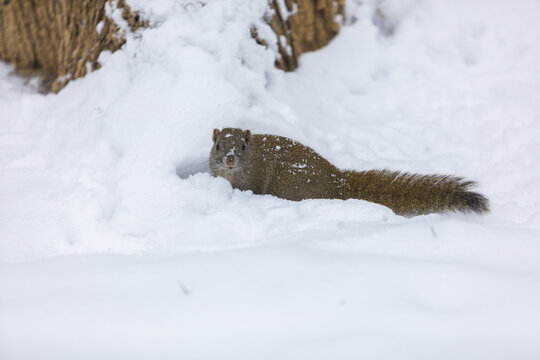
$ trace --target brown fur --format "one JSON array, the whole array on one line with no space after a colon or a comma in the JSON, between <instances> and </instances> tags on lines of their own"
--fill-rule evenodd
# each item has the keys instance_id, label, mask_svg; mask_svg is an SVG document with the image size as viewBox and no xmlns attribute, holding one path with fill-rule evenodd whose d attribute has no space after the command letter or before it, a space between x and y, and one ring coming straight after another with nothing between
<instances>
[{"instance_id":1,"label":"brown fur","mask_svg":"<svg viewBox=\"0 0 540 360\"><path fill-rule=\"evenodd\" d=\"M488 200L482 195L469 190L476 183L456 177L439 175L418 175L382 170L356 171L340 170L312 149L289 138L271 135L251 135L249 130L226 128L220 131L216 128L213 133L213 147L210 153L209 163L212 174L226 178L234 188L252 191L256 194L269 194L285 199L297 201L305 199L360 199L384 205L390 208L397 214L409 216L437 212L454 211L484 213L488 211Z\"/></svg>"}]
</instances>

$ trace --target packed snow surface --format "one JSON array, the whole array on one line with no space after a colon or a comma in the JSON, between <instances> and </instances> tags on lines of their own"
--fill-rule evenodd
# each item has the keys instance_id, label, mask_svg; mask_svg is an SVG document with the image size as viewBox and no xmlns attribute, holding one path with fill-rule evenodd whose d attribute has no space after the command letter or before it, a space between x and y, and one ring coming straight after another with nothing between
<instances>
[{"instance_id":1,"label":"packed snow surface","mask_svg":"<svg viewBox=\"0 0 540 360\"><path fill-rule=\"evenodd\" d=\"M249 35L252 25L268 40L274 35L262 19L269 15L266 1L129 0L153 26L131 35L121 51L101 54L102 69L71 83L57 95L36 93L36 83L18 78L7 64L0 63L0 359L540 359L540 29L540 2L533 0L348 1L348 17L338 36L324 49L302 56L298 70L287 74L273 68L275 49L258 46ZM373 168L459 175L479 182L478 190L490 199L492 212L482 216L449 213L405 218L382 206L358 200L311 200L296 202L234 190L226 180L210 176L207 163L213 128L246 127L253 132L286 136L308 145L339 167L360 170Z\"/></svg>"}]
</instances>

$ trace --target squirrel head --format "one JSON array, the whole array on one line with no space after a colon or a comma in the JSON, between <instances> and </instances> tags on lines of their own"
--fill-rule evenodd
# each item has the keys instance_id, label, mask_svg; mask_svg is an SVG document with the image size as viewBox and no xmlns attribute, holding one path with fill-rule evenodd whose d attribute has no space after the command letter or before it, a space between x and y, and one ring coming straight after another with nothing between
<instances>
[{"instance_id":1,"label":"squirrel head","mask_svg":"<svg viewBox=\"0 0 540 360\"><path fill-rule=\"evenodd\" d=\"M220 131L219 129L214 129L212 137L213 143L213 147L210 154L210 166L214 166L221 171L237 171L243 169L249 162L252 153L251 134L250 130L244 130L236 128L225 128Z\"/></svg>"}]
</instances>

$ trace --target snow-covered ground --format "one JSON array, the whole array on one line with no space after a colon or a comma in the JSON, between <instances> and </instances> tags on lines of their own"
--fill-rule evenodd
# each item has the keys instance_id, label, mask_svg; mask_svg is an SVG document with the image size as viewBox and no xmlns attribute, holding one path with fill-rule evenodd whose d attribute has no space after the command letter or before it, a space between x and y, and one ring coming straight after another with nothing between
<instances>
[{"instance_id":1,"label":"snow-covered ground","mask_svg":"<svg viewBox=\"0 0 540 360\"><path fill-rule=\"evenodd\" d=\"M130 37L121 52L101 54L102 69L70 84L57 95L39 95L34 83L26 84L0 62L0 359L540 359L540 27L540 2L534 0L378 1L387 17L373 16L377 1L348 2L348 23L325 49L302 56L299 70L286 74L273 68L274 51L257 46L250 36L250 26L256 25L263 36L273 36L262 20L267 1L129 0L154 26ZM313 200L294 202L233 190L226 180L210 177L206 163L213 129L230 126L291 137L310 146L341 168L367 169L375 168L461 175L479 182L478 190L490 198L492 212L484 216L449 214L402 218L382 206L361 201Z\"/></svg>"}]
</instances>

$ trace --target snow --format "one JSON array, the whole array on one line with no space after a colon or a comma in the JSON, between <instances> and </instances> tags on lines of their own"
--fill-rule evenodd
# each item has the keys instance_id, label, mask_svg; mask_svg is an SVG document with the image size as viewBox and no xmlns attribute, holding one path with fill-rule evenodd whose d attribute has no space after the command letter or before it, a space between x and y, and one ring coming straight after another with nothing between
<instances>
[{"instance_id":1,"label":"snow","mask_svg":"<svg viewBox=\"0 0 540 360\"><path fill-rule=\"evenodd\" d=\"M327 48L301 56L299 70L286 74L274 68L275 51L258 46L249 35L253 24L268 38L272 33L262 20L269 13L265 1L129 0L129 4L151 22L151 27L129 36L121 51L100 55L101 69L71 83L57 95L39 95L35 80L27 82L13 75L10 66L0 62L0 359L277 359L509 359L540 359L540 131L540 25L536 19L540 6L535 0L501 1L348 1L349 21ZM210 176L207 163L213 128L237 127L289 137L308 145L341 168L362 169L383 168L413 172L453 174L479 181L478 190L490 198L492 212L484 216L441 213L404 219L383 206L356 200L310 200L294 202L232 189L226 180ZM374 16L377 5L386 13L383 23Z\"/></svg>"}]
</instances>

